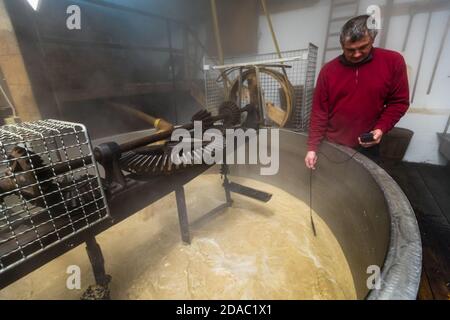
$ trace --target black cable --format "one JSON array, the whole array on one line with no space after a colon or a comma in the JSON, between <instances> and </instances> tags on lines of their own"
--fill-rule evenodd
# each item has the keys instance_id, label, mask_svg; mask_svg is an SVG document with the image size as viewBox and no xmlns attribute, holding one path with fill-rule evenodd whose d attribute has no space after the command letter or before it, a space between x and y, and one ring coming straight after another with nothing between
<instances>
[{"instance_id":1,"label":"black cable","mask_svg":"<svg viewBox=\"0 0 450 320\"><path fill-rule=\"evenodd\" d=\"M357 149L349 158L342 161L335 161L331 159L324 153L320 151L317 152L317 154L321 154L322 155L329 161L335 164L342 164L347 162L351 160L355 155L359 153L359 152Z\"/></svg>"},{"instance_id":2,"label":"black cable","mask_svg":"<svg viewBox=\"0 0 450 320\"><path fill-rule=\"evenodd\" d=\"M313 218L312 209L312 185L313 169L310 169L309 182L309 188L310 192L309 193L310 197L309 198L310 214L310 218L312 230L315 237L317 236L316 230ZM342 164L347 162L351 160L359 151L356 150L350 157L342 161L335 161L331 159L324 153L319 151L317 154L321 154L329 161L336 164Z\"/></svg>"},{"instance_id":3,"label":"black cable","mask_svg":"<svg viewBox=\"0 0 450 320\"><path fill-rule=\"evenodd\" d=\"M314 170L310 169L310 182L309 180L310 186L309 185L310 191L310 197L309 201L310 207L310 219L313 233L315 237L317 236L316 231L316 230L313 218L312 211L312 177L313 171Z\"/></svg>"}]
</instances>

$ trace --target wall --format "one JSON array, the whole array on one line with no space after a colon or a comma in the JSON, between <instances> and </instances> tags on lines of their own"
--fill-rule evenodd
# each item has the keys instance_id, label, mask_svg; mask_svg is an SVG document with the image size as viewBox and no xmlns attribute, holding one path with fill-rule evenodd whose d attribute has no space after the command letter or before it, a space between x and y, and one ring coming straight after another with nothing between
<instances>
[{"instance_id":1,"label":"wall","mask_svg":"<svg viewBox=\"0 0 450 320\"><path fill-rule=\"evenodd\" d=\"M258 43L256 35L258 30L258 18L259 0L216 0L217 13L218 19L221 42L224 56L235 56L255 53L257 49ZM218 56L217 47L214 34L211 14L210 3L209 2L204 5L209 11L210 16L206 21L209 28L207 31L206 45L212 56Z\"/></svg>"},{"instance_id":2,"label":"wall","mask_svg":"<svg viewBox=\"0 0 450 320\"><path fill-rule=\"evenodd\" d=\"M389 29L381 31L375 44L379 44L384 32L386 37L385 47L400 52L404 55L409 71L410 89L412 94L415 81L417 77L417 83L414 97L409 111L397 125L413 130L415 134L405 157L405 161L443 164L447 161L439 154L437 132L443 131L450 112L450 52L450 34L447 35L431 92L427 96L427 91L433 68L450 11L445 1L431 1L431 7L438 7L437 11L433 12L427 38L420 72L417 76L421 50L424 42L428 13L417 13L412 21L410 33L405 50L402 51L409 18L408 9L411 4L423 4L423 1L403 0L396 0L392 2L394 9L390 10L393 15L389 22ZM297 7L291 5L288 11L282 11L275 1L269 2L269 8L272 13L272 21L282 51L305 48L310 41L319 46L319 71L321 63L331 1L327 0L298 2ZM265 17L261 15L259 20L258 45L258 53L271 52L275 50ZM383 0L360 0L359 12L364 13L368 5L375 4L383 6L388 2ZM382 25L386 26L386 18Z\"/></svg>"},{"instance_id":3,"label":"wall","mask_svg":"<svg viewBox=\"0 0 450 320\"><path fill-rule=\"evenodd\" d=\"M299 0L297 7L289 7L289 11L284 11L275 13L271 13L272 24L281 50L286 51L306 48L310 42L318 46L319 50L318 56L321 57L323 53L323 42L325 37L329 12L329 0L322 0L311 3L309 6L303 6ZM262 53L275 52L275 48L267 21L266 17L262 14L259 19L258 44L258 53ZM278 11L276 3L268 2L268 8L269 12Z\"/></svg>"},{"instance_id":4,"label":"wall","mask_svg":"<svg viewBox=\"0 0 450 320\"><path fill-rule=\"evenodd\" d=\"M412 22L410 37L406 47L403 53L409 68L410 89L412 93L417 77L417 84L415 94L411 105L411 109L398 125L413 130L415 134L405 157L406 161L417 162L424 162L438 164L445 164L446 160L438 153L439 140L436 133L443 131L450 112L450 33L446 38L441 57L435 76L431 92L427 96L427 91L443 34L449 11L440 11L432 14L431 22L426 40L420 73L418 71L421 50L424 43L428 13L417 14ZM386 47L398 51L402 51L402 42L405 36L409 17L405 16L392 17L390 32L387 38Z\"/></svg>"},{"instance_id":5,"label":"wall","mask_svg":"<svg viewBox=\"0 0 450 320\"><path fill-rule=\"evenodd\" d=\"M202 52L195 39L195 35L188 33L183 24L172 19L181 19L192 29L203 28L204 22L205 0L184 1L180 0L165 1L161 0L107 0L103 1L71 0L42 0L38 10L34 11L25 0L4 0L16 33L22 55L42 118L54 118L84 123L94 137L147 128L148 124L107 108L113 101L134 106L152 115L163 117L174 123L187 122L186 113L197 111L191 104L193 97L185 96L190 88L188 83L194 67L201 71ZM67 7L74 4L81 8L81 30L70 30L66 27ZM174 76L172 76L168 26L170 21L160 16L170 18ZM120 6L125 6L128 10L118 10ZM189 59L189 68L183 64Z\"/></svg>"},{"instance_id":6,"label":"wall","mask_svg":"<svg viewBox=\"0 0 450 320\"><path fill-rule=\"evenodd\" d=\"M13 105L16 107L17 115L19 117L24 121L40 119L41 116L35 101L28 76L11 22L5 8L3 0L0 0L0 67L4 75L8 88L11 96Z\"/></svg>"}]
</instances>

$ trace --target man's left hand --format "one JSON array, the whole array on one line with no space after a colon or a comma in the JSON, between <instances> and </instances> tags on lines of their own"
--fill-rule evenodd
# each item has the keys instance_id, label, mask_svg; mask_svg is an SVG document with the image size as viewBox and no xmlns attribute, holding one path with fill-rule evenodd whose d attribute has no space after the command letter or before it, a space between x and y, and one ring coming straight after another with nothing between
<instances>
[{"instance_id":1,"label":"man's left hand","mask_svg":"<svg viewBox=\"0 0 450 320\"><path fill-rule=\"evenodd\" d=\"M374 141L370 142L365 142L367 143L361 142L360 138L357 139L362 147L367 148L371 147L380 143L382 138L383 134L382 130L378 129L376 129L370 132L373 134Z\"/></svg>"}]
</instances>

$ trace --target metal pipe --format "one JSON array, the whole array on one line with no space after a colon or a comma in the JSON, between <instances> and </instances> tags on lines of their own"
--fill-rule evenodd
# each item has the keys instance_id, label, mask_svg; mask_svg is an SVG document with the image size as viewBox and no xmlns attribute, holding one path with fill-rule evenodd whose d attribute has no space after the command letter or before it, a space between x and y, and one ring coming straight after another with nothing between
<instances>
[{"instance_id":1,"label":"metal pipe","mask_svg":"<svg viewBox=\"0 0 450 320\"><path fill-rule=\"evenodd\" d=\"M132 106L116 103L108 103L108 105L110 105L115 108L132 115L148 123L157 129L159 132L164 130L168 130L173 128L173 125L165 120L160 118L156 118L146 113L136 109Z\"/></svg>"},{"instance_id":2,"label":"metal pipe","mask_svg":"<svg viewBox=\"0 0 450 320\"><path fill-rule=\"evenodd\" d=\"M265 0L261 0L261 5L262 3L263 10L266 16L269 27L272 37L277 53L280 59L281 57L282 59L280 48L275 34L274 31L271 18L269 13L267 9L266 1Z\"/></svg>"},{"instance_id":3,"label":"metal pipe","mask_svg":"<svg viewBox=\"0 0 450 320\"><path fill-rule=\"evenodd\" d=\"M162 140L170 138L173 132L176 128L173 129L153 134L152 135L136 139L119 145L121 153L128 151L156 142ZM194 123L188 123L178 128L182 128L188 130L192 130L194 127ZM225 117L219 115L211 118L213 122L214 121L222 120ZM96 157L97 160L97 154Z\"/></svg>"},{"instance_id":4,"label":"metal pipe","mask_svg":"<svg viewBox=\"0 0 450 320\"><path fill-rule=\"evenodd\" d=\"M224 65L224 57L221 39L220 35L220 31L217 13L217 9L216 2L215 0L211 0L211 9L213 21L214 33L217 48L219 59L220 64ZM224 87L225 95L227 94L228 88L230 81L227 76L227 75L222 73L222 76L224 80Z\"/></svg>"},{"instance_id":5,"label":"metal pipe","mask_svg":"<svg viewBox=\"0 0 450 320\"><path fill-rule=\"evenodd\" d=\"M293 57L288 58L274 59L260 61L248 62L232 64L213 66L210 67L211 69L216 70L226 69L238 67L243 67L264 66L268 64L274 64L286 62L291 62L299 60L307 59L307 53L303 54L305 55Z\"/></svg>"},{"instance_id":6,"label":"metal pipe","mask_svg":"<svg viewBox=\"0 0 450 320\"><path fill-rule=\"evenodd\" d=\"M134 140L123 143L119 145L120 151L122 153L145 146L145 145L169 138L172 134L174 130L179 129L183 129L190 130L194 129L194 123L191 122L175 128L168 130L156 133L149 136L142 137ZM208 122L213 123L220 120L223 120L229 116L228 114L220 114L215 116L211 116L208 120ZM249 105L240 109L240 112L246 112L250 110L253 106ZM100 160L97 154L94 153L96 160Z\"/></svg>"},{"instance_id":7,"label":"metal pipe","mask_svg":"<svg viewBox=\"0 0 450 320\"><path fill-rule=\"evenodd\" d=\"M175 123L179 122L178 121L177 102L177 90L176 81L175 76L176 78L174 59L172 41L172 32L170 22L171 21L167 20L167 33L168 37L169 53L170 64L171 68L172 84L174 92L175 93L169 97L172 101L172 107L174 111L175 115Z\"/></svg>"},{"instance_id":8,"label":"metal pipe","mask_svg":"<svg viewBox=\"0 0 450 320\"><path fill-rule=\"evenodd\" d=\"M211 10L213 21L214 33L216 44L217 49L220 63L224 65L224 59L223 50L221 42L220 32L218 19L217 12L216 1L214 0L210 0L211 4Z\"/></svg>"},{"instance_id":9,"label":"metal pipe","mask_svg":"<svg viewBox=\"0 0 450 320\"><path fill-rule=\"evenodd\" d=\"M268 22L269 27L272 37L278 56L281 60L282 57L281 52L273 27L272 21L268 10L267 9L266 1L265 0L261 0L261 3ZM287 77L287 74L285 68L283 68L283 72L286 77Z\"/></svg>"}]
</instances>

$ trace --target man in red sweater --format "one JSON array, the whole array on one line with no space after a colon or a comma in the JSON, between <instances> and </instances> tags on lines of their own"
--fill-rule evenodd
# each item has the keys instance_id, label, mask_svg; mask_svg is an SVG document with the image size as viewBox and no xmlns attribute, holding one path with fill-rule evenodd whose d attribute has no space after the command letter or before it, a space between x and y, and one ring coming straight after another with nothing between
<instances>
[{"instance_id":1,"label":"man in red sweater","mask_svg":"<svg viewBox=\"0 0 450 320\"><path fill-rule=\"evenodd\" d=\"M405 60L399 53L385 49L373 47L376 31L367 27L368 15L362 15L351 19L343 26L340 37L343 54L329 62L323 67L319 75L314 95L308 142L308 151L305 158L307 168L315 169L318 147L323 138L335 143L345 145L356 149L367 155L377 155L379 144L384 134L391 130L408 109L409 105L409 90ZM365 133L373 133L373 142L361 142L360 136Z\"/></svg>"}]
</instances>

